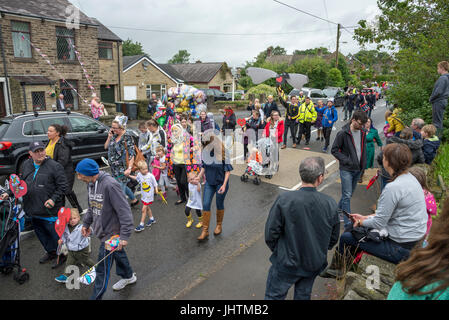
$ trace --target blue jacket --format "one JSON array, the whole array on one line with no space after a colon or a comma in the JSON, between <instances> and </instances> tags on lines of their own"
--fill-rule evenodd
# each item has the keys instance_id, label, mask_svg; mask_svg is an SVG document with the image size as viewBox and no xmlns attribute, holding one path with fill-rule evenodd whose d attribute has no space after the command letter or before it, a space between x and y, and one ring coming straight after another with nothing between
<instances>
[{"instance_id":1,"label":"blue jacket","mask_svg":"<svg viewBox=\"0 0 449 320\"><path fill-rule=\"evenodd\" d=\"M328 128L333 126L334 124L338 119L338 112L335 107L336 106L331 106L330 110L327 106L322 107L324 108L316 108L317 112L323 113L322 123L323 127ZM330 123L329 125L329 121L332 121L331 125Z\"/></svg>"},{"instance_id":2,"label":"blue jacket","mask_svg":"<svg viewBox=\"0 0 449 320\"><path fill-rule=\"evenodd\" d=\"M427 164L431 164L435 157L438 149L440 145L440 141L437 136L435 136L429 139L424 139L424 141L422 149L424 154L425 162Z\"/></svg>"}]
</instances>

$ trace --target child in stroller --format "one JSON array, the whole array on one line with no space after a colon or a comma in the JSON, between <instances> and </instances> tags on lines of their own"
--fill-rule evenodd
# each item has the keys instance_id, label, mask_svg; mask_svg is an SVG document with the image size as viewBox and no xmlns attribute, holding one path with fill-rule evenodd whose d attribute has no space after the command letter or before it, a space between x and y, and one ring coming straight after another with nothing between
<instances>
[{"instance_id":1,"label":"child in stroller","mask_svg":"<svg viewBox=\"0 0 449 320\"><path fill-rule=\"evenodd\" d=\"M263 173L262 156L258 149L254 147L251 151L250 157L247 159L248 164L244 174L240 177L243 182L247 182L249 178L249 176L255 176L255 177L253 181L254 184L259 185L261 181L259 177Z\"/></svg>"}]
</instances>

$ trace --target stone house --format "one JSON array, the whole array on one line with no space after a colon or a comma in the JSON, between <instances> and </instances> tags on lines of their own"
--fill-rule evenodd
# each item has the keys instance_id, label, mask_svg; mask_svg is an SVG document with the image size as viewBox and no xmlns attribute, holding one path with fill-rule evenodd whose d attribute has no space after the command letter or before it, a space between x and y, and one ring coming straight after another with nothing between
<instances>
[{"instance_id":1,"label":"stone house","mask_svg":"<svg viewBox=\"0 0 449 320\"><path fill-rule=\"evenodd\" d=\"M79 24L74 28L66 23L70 15L66 14L67 8L75 8L66 0L54 0L50 2L43 0L1 0L0 5L0 43L2 50L0 68L0 116L24 111L41 110L51 110L55 107L58 93L64 94L64 105L80 112L88 112L89 108L88 104L94 91L100 98L112 86L115 95L120 97L121 67L121 40L96 20L79 11ZM77 51L80 55L83 67L77 59ZM89 75L89 80L85 77L85 73Z\"/></svg>"}]
</instances>

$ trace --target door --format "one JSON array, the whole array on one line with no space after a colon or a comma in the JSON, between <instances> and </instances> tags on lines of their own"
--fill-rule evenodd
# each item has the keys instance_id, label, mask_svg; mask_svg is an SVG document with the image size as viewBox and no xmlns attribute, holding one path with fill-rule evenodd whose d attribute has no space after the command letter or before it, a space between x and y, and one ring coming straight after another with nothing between
<instances>
[{"instance_id":1,"label":"door","mask_svg":"<svg viewBox=\"0 0 449 320\"><path fill-rule=\"evenodd\" d=\"M71 116L68 118L70 124L69 133L69 137L75 144L72 153L74 160L76 160L88 157L94 158L98 158L108 152L104 148L104 144L106 141L108 133L107 127L93 120L86 117L75 117ZM99 133L100 129L104 129L104 131Z\"/></svg>"},{"instance_id":2,"label":"door","mask_svg":"<svg viewBox=\"0 0 449 320\"><path fill-rule=\"evenodd\" d=\"M209 89L215 89L220 90L221 89L220 86L209 86Z\"/></svg>"},{"instance_id":3,"label":"door","mask_svg":"<svg viewBox=\"0 0 449 320\"><path fill-rule=\"evenodd\" d=\"M0 117L5 117L6 115L6 110L5 97L3 88L4 88L3 84L5 83L1 82L0 83Z\"/></svg>"},{"instance_id":4,"label":"door","mask_svg":"<svg viewBox=\"0 0 449 320\"><path fill-rule=\"evenodd\" d=\"M101 101L104 103L114 103L115 101L115 96L114 91L115 93L115 88L113 85L109 86L101 85L100 87Z\"/></svg>"}]
</instances>

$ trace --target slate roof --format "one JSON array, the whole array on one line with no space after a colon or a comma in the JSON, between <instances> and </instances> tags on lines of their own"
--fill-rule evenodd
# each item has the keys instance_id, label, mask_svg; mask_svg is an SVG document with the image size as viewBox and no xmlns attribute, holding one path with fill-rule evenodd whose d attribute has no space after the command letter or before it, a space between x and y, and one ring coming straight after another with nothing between
<instances>
[{"instance_id":1,"label":"slate roof","mask_svg":"<svg viewBox=\"0 0 449 320\"><path fill-rule=\"evenodd\" d=\"M95 18L91 17L90 19L97 24L98 24L98 39L103 40L115 41L119 41L122 42L123 40L114 33L100 22L100 21Z\"/></svg>"},{"instance_id":2,"label":"slate roof","mask_svg":"<svg viewBox=\"0 0 449 320\"><path fill-rule=\"evenodd\" d=\"M6 13L16 14L24 16L39 18L43 18L65 22L67 18L67 16L65 12L67 7L72 6L72 3L66 0L0 0L0 11ZM79 14L80 24L95 25L97 24L86 15L80 11Z\"/></svg>"},{"instance_id":3,"label":"slate roof","mask_svg":"<svg viewBox=\"0 0 449 320\"><path fill-rule=\"evenodd\" d=\"M123 56L123 70L127 69L142 59L145 58L152 62L153 64L163 72L167 73L166 74L177 82L184 82L185 80L178 72L169 65L166 65L158 64L153 60L147 54L143 54L141 55L127 56Z\"/></svg>"},{"instance_id":4,"label":"slate roof","mask_svg":"<svg viewBox=\"0 0 449 320\"><path fill-rule=\"evenodd\" d=\"M190 64L160 64L161 68L172 68L179 74L180 74L185 81L191 83L206 83L210 82L220 69L224 63L192 63Z\"/></svg>"}]
</instances>

